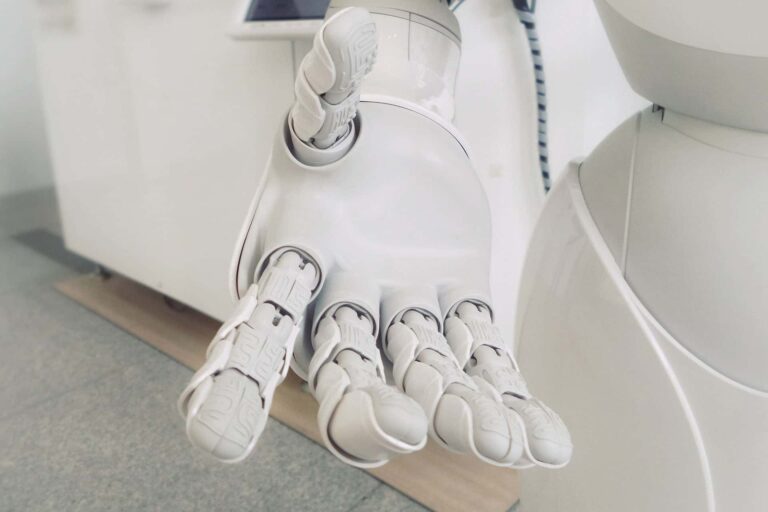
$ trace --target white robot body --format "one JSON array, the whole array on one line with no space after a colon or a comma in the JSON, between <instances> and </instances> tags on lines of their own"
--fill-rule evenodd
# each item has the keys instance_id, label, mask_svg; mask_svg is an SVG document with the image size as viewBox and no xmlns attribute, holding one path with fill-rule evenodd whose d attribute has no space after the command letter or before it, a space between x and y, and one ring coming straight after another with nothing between
<instances>
[{"instance_id":1,"label":"white robot body","mask_svg":"<svg viewBox=\"0 0 768 512\"><path fill-rule=\"evenodd\" d=\"M763 27L768 14L768 3L758 0L744 0L726 3L710 0L677 0L665 2L626 0L595 0L596 6L627 79L640 95L665 108L714 123L768 133L768 102L765 95L765 85L768 81L768 34Z\"/></svg>"},{"instance_id":2,"label":"white robot body","mask_svg":"<svg viewBox=\"0 0 768 512\"><path fill-rule=\"evenodd\" d=\"M578 449L570 466L558 472L528 472L522 476L522 500L524 510L587 512L671 510L680 511L763 511L768 500L768 366L768 323L763 312L768 301L768 240L760 234L768 220L768 206L762 193L768 185L768 135L725 127L659 109L649 109L629 119L603 142L580 166L573 164L553 192L532 241L521 296L518 358L532 373L534 385L564 415Z\"/></svg>"},{"instance_id":3,"label":"white robot body","mask_svg":"<svg viewBox=\"0 0 768 512\"><path fill-rule=\"evenodd\" d=\"M659 105L633 116L609 136L581 165L572 164L550 197L529 250L518 310L518 356L548 400L561 410L578 447L571 466L557 473L530 472L522 476L523 510L555 512L671 511L764 511L768 502L768 329L764 311L768 301L768 239L764 235L768 214L765 192L768 182L768 39L762 27L768 6L757 0L728 4L712 1L677 0L661 4L626 0L596 0L597 7L628 81L637 92Z\"/></svg>"},{"instance_id":4,"label":"white robot body","mask_svg":"<svg viewBox=\"0 0 768 512\"><path fill-rule=\"evenodd\" d=\"M587 205L629 284L642 302L677 340L705 363L729 378L751 388L768 392L768 322L762 321L768 301L768 272L764 264L768 251L768 237L760 235L768 221L768 204L763 197L768 183L768 135L730 128L698 120L666 110L647 111L629 120L598 148L581 166L580 179Z\"/></svg>"}]
</instances>

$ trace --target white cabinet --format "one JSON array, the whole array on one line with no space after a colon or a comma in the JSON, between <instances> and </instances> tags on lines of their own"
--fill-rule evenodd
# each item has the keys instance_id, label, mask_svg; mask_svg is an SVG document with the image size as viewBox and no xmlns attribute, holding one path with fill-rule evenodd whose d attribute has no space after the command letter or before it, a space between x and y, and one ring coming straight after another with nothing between
<instances>
[{"instance_id":1,"label":"white cabinet","mask_svg":"<svg viewBox=\"0 0 768 512\"><path fill-rule=\"evenodd\" d=\"M226 34L240 2L233 0L38 0L38 55L45 108L66 244L71 250L214 316L223 317L231 310L227 278L231 252L254 189L265 164L273 137L293 99L293 44L283 41L235 41Z\"/></svg>"}]
</instances>

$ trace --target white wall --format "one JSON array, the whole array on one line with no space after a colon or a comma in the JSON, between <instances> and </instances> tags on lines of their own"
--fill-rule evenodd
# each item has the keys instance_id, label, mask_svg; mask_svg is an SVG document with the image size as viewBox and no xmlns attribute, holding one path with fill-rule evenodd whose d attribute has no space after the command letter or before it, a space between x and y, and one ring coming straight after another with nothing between
<instances>
[{"instance_id":1,"label":"white wall","mask_svg":"<svg viewBox=\"0 0 768 512\"><path fill-rule=\"evenodd\" d=\"M34 29L31 0L1 0L0 5L0 196L14 194L52 185L53 181L39 91L34 45Z\"/></svg>"},{"instance_id":2,"label":"white wall","mask_svg":"<svg viewBox=\"0 0 768 512\"><path fill-rule=\"evenodd\" d=\"M456 123L467 138L473 152L472 156L486 187L493 213L493 247L492 288L498 322L505 333L514 332L517 290L528 242L544 200L538 161L536 130L536 101L530 54L525 32L516 15L511 0L466 0L457 11L463 35L461 68L457 88ZM632 113L647 105L646 101L635 94L625 80L602 27L592 0L539 0L536 14L547 79L549 132L549 158L552 176L556 179L570 160L588 155L606 135Z\"/></svg>"},{"instance_id":3,"label":"white wall","mask_svg":"<svg viewBox=\"0 0 768 512\"><path fill-rule=\"evenodd\" d=\"M648 101L637 95L626 81L611 47L592 0L543 0L538 3L539 7L537 15L547 74L550 124L551 160L556 173L561 172L573 157L588 155L603 138L634 112L649 105Z\"/></svg>"}]
</instances>

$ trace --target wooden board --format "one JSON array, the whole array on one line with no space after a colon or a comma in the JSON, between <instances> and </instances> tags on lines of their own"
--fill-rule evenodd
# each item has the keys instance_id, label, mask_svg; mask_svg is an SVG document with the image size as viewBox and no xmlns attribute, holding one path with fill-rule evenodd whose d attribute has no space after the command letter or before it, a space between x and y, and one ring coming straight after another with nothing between
<instances>
[{"instance_id":1,"label":"wooden board","mask_svg":"<svg viewBox=\"0 0 768 512\"><path fill-rule=\"evenodd\" d=\"M62 293L194 370L204 362L207 345L220 325L217 321L191 309L180 310L170 307L161 294L123 277L116 276L106 279L93 275L87 275L60 282L55 287ZM369 471L372 475L428 507L440 511L507 511L517 500L519 494L516 471L492 467L468 456L455 454L442 449L430 440L426 448L412 455L398 457L382 467ZM317 404L312 396L303 389L301 379L291 372L286 380L276 391L270 416L317 442L322 443L316 422Z\"/></svg>"}]
</instances>

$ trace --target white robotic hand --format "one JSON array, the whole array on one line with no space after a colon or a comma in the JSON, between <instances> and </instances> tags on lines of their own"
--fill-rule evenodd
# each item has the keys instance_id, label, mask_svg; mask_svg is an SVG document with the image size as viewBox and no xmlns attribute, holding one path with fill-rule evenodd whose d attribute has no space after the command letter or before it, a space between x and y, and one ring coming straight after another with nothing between
<instances>
[{"instance_id":1,"label":"white robotic hand","mask_svg":"<svg viewBox=\"0 0 768 512\"><path fill-rule=\"evenodd\" d=\"M241 303L213 340L205 365L195 375L179 401L191 441L223 461L240 461L252 451L265 423L274 391L290 365L306 380L319 405L318 424L326 446L342 460L360 467L375 467L398 455L423 448L428 434L443 446L499 466L524 467L533 463L555 467L567 463L571 450L567 431L557 415L529 395L508 349L492 324L488 294L490 219L485 195L465 151L453 132L428 113L383 101L360 101L360 85L374 64L377 48L376 25L366 9L343 9L326 22L300 67L296 87L297 100L276 140L271 159L244 226L233 269L233 288ZM382 361L379 345L390 361L393 385L387 385L388 366Z\"/></svg>"}]
</instances>

